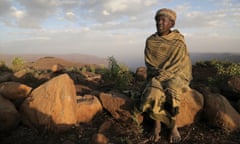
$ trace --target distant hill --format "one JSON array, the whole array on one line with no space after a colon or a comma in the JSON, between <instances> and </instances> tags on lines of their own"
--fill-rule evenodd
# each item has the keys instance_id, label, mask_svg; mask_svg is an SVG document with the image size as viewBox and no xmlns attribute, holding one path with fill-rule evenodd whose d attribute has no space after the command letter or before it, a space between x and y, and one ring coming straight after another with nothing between
<instances>
[{"instance_id":1,"label":"distant hill","mask_svg":"<svg viewBox=\"0 0 240 144\"><path fill-rule=\"evenodd\" d=\"M103 58L91 55L77 54L66 54L62 55L54 54L50 55L42 54L28 54L22 55L24 54L16 55L4 54L0 54L0 61L4 61L5 63L9 65L15 57L19 57L24 59L27 62L34 62L42 58L53 58L51 57L59 58L59 60L62 59L61 61L59 61L60 64L64 62L62 60L66 60L71 62L85 64L90 64L103 65L107 65L107 58Z\"/></svg>"},{"instance_id":2,"label":"distant hill","mask_svg":"<svg viewBox=\"0 0 240 144\"><path fill-rule=\"evenodd\" d=\"M196 62L200 61L213 60L215 59L218 60L230 61L233 62L240 63L240 52L238 53L190 53L190 55L192 62L193 66ZM136 57L128 58L125 63L127 64L132 71L135 71L137 67L141 66L145 66L144 61L144 56L140 57Z\"/></svg>"},{"instance_id":3,"label":"distant hill","mask_svg":"<svg viewBox=\"0 0 240 144\"><path fill-rule=\"evenodd\" d=\"M240 63L240 52L238 53L190 53L190 56L192 60L193 65L194 64L199 61L214 60L220 60L229 61L233 62Z\"/></svg>"},{"instance_id":4,"label":"distant hill","mask_svg":"<svg viewBox=\"0 0 240 144\"><path fill-rule=\"evenodd\" d=\"M107 58L103 58L91 55L77 54L68 54L56 55L58 54L52 55L35 54L21 55L6 55L0 54L0 61L3 61L7 63L5 64L10 64L13 58L15 57L19 57L23 58L28 62L34 62L40 59L40 58L49 57L53 57L58 58L72 62L76 63L85 64L91 64L102 65L106 66L108 64L108 60ZM214 60L214 59L219 60L231 61L232 62L240 63L240 52L238 53L190 53L190 55L193 65L197 62L199 61ZM133 71L135 71L136 68L141 66L145 66L144 61L144 57L134 57L133 55L133 57L120 60L117 59L117 62L118 61L125 64Z\"/></svg>"}]
</instances>

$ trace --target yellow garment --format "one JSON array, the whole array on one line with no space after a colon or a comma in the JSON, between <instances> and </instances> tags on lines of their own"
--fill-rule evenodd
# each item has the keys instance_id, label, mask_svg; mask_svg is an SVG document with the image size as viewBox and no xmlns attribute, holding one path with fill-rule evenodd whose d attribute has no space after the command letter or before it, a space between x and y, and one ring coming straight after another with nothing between
<instances>
[{"instance_id":1,"label":"yellow garment","mask_svg":"<svg viewBox=\"0 0 240 144\"><path fill-rule=\"evenodd\" d=\"M174 30L169 34L161 37L156 34L154 34L148 38L146 42L145 55L145 61L147 68L148 81L145 89L142 95L141 104L141 108L140 106L142 112L148 112L150 117L155 120L159 120L168 126L171 127L176 118L166 109L165 105L166 103L170 104L170 108L180 107L180 96L184 87L188 86L192 78L192 66L191 62L183 36L176 30Z\"/></svg>"},{"instance_id":2,"label":"yellow garment","mask_svg":"<svg viewBox=\"0 0 240 144\"><path fill-rule=\"evenodd\" d=\"M170 79L175 76L179 76L188 81L192 80L192 65L184 39L184 38L176 29L169 34L161 37L156 34L154 34L148 38L146 42L145 55L145 63L147 67L148 78L149 77L155 76L161 81L162 81Z\"/></svg>"},{"instance_id":3,"label":"yellow garment","mask_svg":"<svg viewBox=\"0 0 240 144\"><path fill-rule=\"evenodd\" d=\"M164 123L168 126L171 127L172 123L172 119L169 113L164 109L164 105L166 101L166 97L164 93L163 94L163 89L160 83L157 79L153 78L147 83L146 87L143 92L141 101L141 105L140 110L143 112L148 112L151 119L158 120Z\"/></svg>"}]
</instances>

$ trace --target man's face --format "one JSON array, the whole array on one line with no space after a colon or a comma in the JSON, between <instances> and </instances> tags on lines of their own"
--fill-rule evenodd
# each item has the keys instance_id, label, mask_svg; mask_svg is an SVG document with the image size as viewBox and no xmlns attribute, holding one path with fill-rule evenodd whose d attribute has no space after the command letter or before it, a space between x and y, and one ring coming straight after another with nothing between
<instances>
[{"instance_id":1,"label":"man's face","mask_svg":"<svg viewBox=\"0 0 240 144\"><path fill-rule=\"evenodd\" d=\"M169 19L169 17L162 15L158 16L156 18L156 26L158 35L160 35L160 36L169 34L171 28L173 27L174 23L173 21Z\"/></svg>"}]
</instances>

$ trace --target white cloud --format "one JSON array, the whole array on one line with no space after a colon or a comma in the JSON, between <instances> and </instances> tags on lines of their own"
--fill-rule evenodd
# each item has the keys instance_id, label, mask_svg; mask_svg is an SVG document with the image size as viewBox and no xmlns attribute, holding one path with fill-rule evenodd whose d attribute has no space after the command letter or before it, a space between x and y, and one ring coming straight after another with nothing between
<instances>
[{"instance_id":1,"label":"white cloud","mask_svg":"<svg viewBox=\"0 0 240 144\"><path fill-rule=\"evenodd\" d=\"M135 56L142 58L145 40L148 36L155 32L155 28L154 15L156 10L162 7L167 7L175 9L177 13L177 18L176 27L184 34L188 44L189 49L194 52L199 51L239 51L240 40L239 36L240 30L240 3L235 0L229 1L224 1L226 5L222 5L221 0L218 4L214 1L208 1L210 4L202 10L201 6L192 5L189 0L179 4L174 3L180 1L170 0L159 1L157 0L123 0L119 1L97 0L42 0L0 0L0 18L1 32L4 37L0 35L0 51L5 53L10 52L14 53L27 52L32 53L37 52L56 53L81 53L92 54L102 56L115 56L129 61ZM8 30L13 28L14 34ZM22 32L29 32L24 34ZM71 21L70 24L67 20Z\"/></svg>"},{"instance_id":2,"label":"white cloud","mask_svg":"<svg viewBox=\"0 0 240 144\"><path fill-rule=\"evenodd\" d=\"M26 12L16 9L18 8L12 7L11 6L11 11L13 12L11 12L13 16L17 19L20 19L24 17L25 13Z\"/></svg>"},{"instance_id":3,"label":"white cloud","mask_svg":"<svg viewBox=\"0 0 240 144\"><path fill-rule=\"evenodd\" d=\"M53 15L56 10L57 6L57 0L30 0L32 1L26 0L21 0L17 1L13 0L1 0L0 3L0 19L2 16L1 22L5 23L6 25L13 26L17 26L27 28L41 28L42 22L48 18L49 16Z\"/></svg>"},{"instance_id":4,"label":"white cloud","mask_svg":"<svg viewBox=\"0 0 240 144\"><path fill-rule=\"evenodd\" d=\"M70 21L75 21L76 19L75 14L72 12L66 12L65 14L65 18Z\"/></svg>"},{"instance_id":5,"label":"white cloud","mask_svg":"<svg viewBox=\"0 0 240 144\"><path fill-rule=\"evenodd\" d=\"M11 1L9 0L1 0L0 3L0 17L3 16L5 16L9 14L11 10L10 9L11 5Z\"/></svg>"},{"instance_id":6,"label":"white cloud","mask_svg":"<svg viewBox=\"0 0 240 144\"><path fill-rule=\"evenodd\" d=\"M157 3L159 1L155 0L146 0L148 1L143 1L144 5L147 6L151 6Z\"/></svg>"},{"instance_id":7,"label":"white cloud","mask_svg":"<svg viewBox=\"0 0 240 144\"><path fill-rule=\"evenodd\" d=\"M102 14L106 16L110 15L110 14L107 10L103 10L102 13Z\"/></svg>"},{"instance_id":8,"label":"white cloud","mask_svg":"<svg viewBox=\"0 0 240 144\"><path fill-rule=\"evenodd\" d=\"M105 4L106 9L109 9L112 13L116 12L120 12L125 10L131 5L128 5L129 0L122 0L120 1L110 1L110 2Z\"/></svg>"}]
</instances>

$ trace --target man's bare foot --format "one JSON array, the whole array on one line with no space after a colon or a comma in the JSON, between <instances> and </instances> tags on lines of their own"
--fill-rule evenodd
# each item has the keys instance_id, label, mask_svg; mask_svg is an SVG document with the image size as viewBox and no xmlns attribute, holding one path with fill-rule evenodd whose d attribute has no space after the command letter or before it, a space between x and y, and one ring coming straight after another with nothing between
<instances>
[{"instance_id":1,"label":"man's bare foot","mask_svg":"<svg viewBox=\"0 0 240 144\"><path fill-rule=\"evenodd\" d=\"M161 125L160 121L157 121L156 119L155 123L155 127L152 133L151 134L149 139L151 140L149 141L156 142L160 140L160 135L159 135L161 131Z\"/></svg>"},{"instance_id":2,"label":"man's bare foot","mask_svg":"<svg viewBox=\"0 0 240 144\"><path fill-rule=\"evenodd\" d=\"M170 139L170 143L171 143L175 144L180 142L181 141L181 137L179 132L176 125L175 127L174 125L174 127L171 132Z\"/></svg>"}]
</instances>

